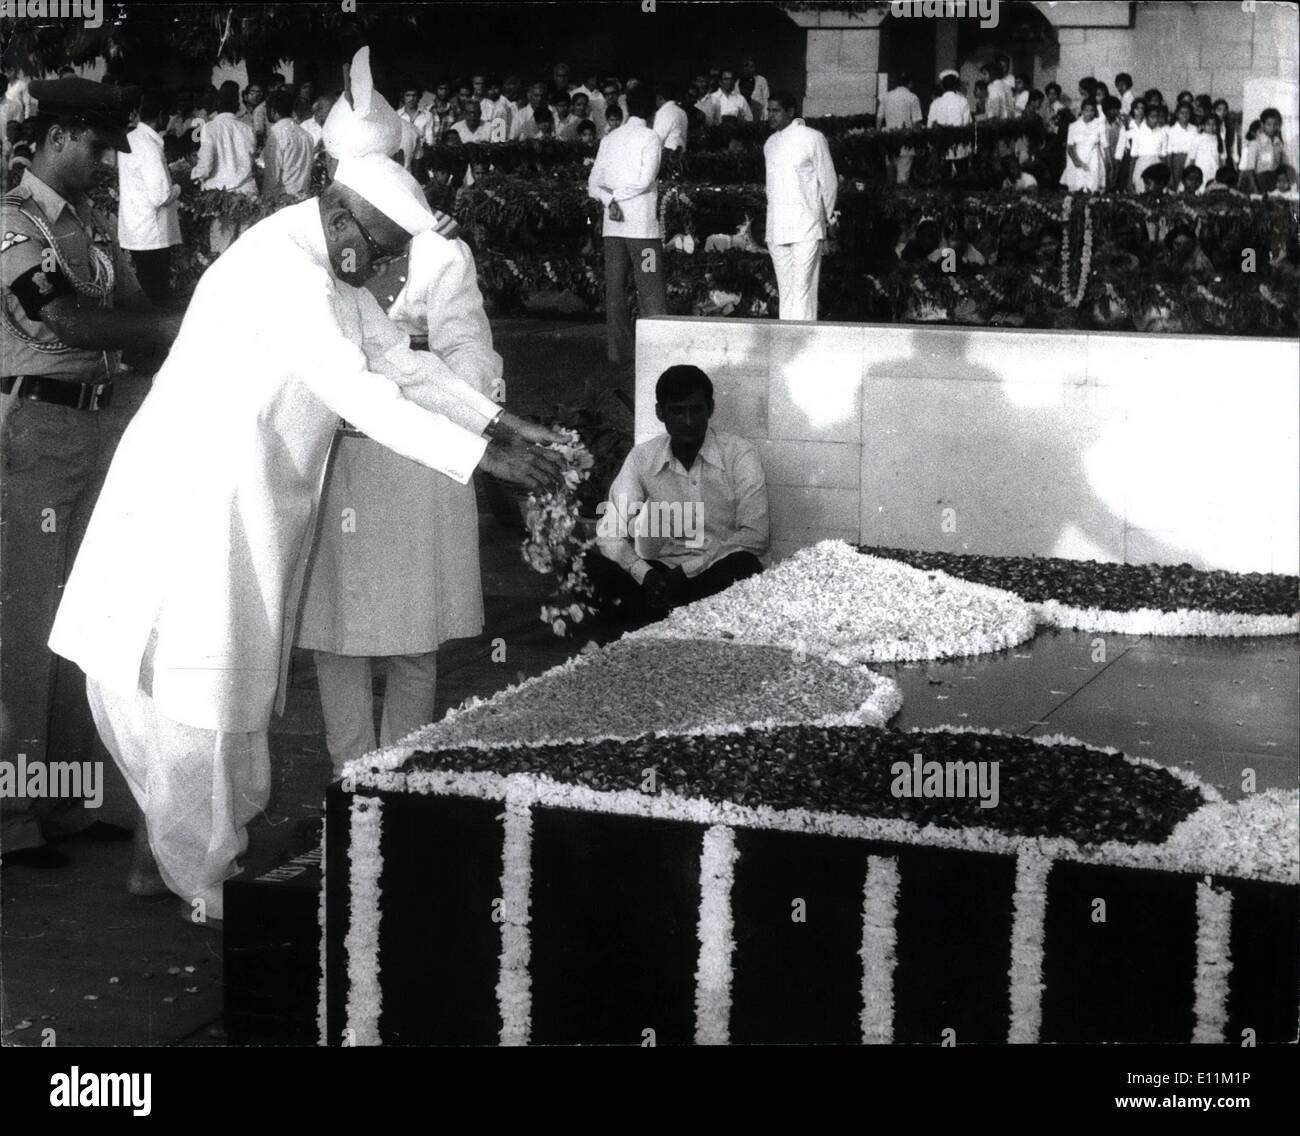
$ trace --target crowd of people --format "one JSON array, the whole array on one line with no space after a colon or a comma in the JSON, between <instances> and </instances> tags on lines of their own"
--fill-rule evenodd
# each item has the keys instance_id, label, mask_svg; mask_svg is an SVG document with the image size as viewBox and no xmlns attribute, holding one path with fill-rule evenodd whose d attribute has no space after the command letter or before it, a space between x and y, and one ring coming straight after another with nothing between
<instances>
[{"instance_id":1,"label":"crowd of people","mask_svg":"<svg viewBox=\"0 0 1300 1136\"><path fill-rule=\"evenodd\" d=\"M1047 129L1037 145L1028 136L999 143L1007 189L1025 191L1063 189L1073 192L1226 192L1265 193L1295 185L1295 170L1281 142L1282 115L1276 108L1267 108L1242 131L1241 114L1233 112L1225 98L1183 90L1169 104L1157 87L1138 94L1130 73L1116 74L1113 87L1091 76L1080 79L1073 104L1055 81L1039 90L1011 71L1010 60L1003 56L984 64L971 92L965 93L957 71L948 70L939 75L940 94L924 110L908 75L898 75L880 104L879 121L882 130L898 130L921 126L966 126L985 121L1039 119ZM913 152L906 148L892 164L891 179L902 185L909 180ZM944 154L952 173L960 172L971 156L969 144L957 144Z\"/></svg>"}]
</instances>

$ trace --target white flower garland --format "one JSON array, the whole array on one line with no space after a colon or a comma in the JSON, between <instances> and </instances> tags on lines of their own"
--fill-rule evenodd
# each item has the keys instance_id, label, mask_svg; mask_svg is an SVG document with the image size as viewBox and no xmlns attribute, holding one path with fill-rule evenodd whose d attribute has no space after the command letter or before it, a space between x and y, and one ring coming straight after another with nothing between
<instances>
[{"instance_id":1,"label":"white flower garland","mask_svg":"<svg viewBox=\"0 0 1300 1136\"><path fill-rule=\"evenodd\" d=\"M1223 801L1217 791L1183 770L1169 770L1186 783L1198 787L1208 802L1181 822L1161 844L1125 844L1116 840L1083 847L1070 837L1018 836L980 827L948 828L894 818L865 817L807 809L777 809L681 796L667 789L651 795L634 790L606 791L556 781L543 775L514 774L512 783L525 787L533 805L653 819L678 820L707 827L717 824L1017 856L1033 850L1052 860L1202 875L1215 875L1295 884L1300 881L1300 791L1267 790L1236 802ZM407 773L395 768L354 771L358 784L380 791L504 800L507 778L495 773L433 770ZM1028 739L1046 747L1069 743L1108 754L1117 752L1062 737ZM1164 768L1153 761L1123 755L1134 763ZM999 731L921 730L911 732L977 732L993 734ZM411 753L405 752L395 762L399 766Z\"/></svg>"},{"instance_id":2,"label":"white flower garland","mask_svg":"<svg viewBox=\"0 0 1300 1136\"><path fill-rule=\"evenodd\" d=\"M328 890L326 886L327 853L325 825L321 832L321 878L318 909L319 949L319 973L317 1011L318 1045L326 1047L329 1043L328 1033L327 996L327 898Z\"/></svg>"},{"instance_id":3,"label":"white flower garland","mask_svg":"<svg viewBox=\"0 0 1300 1136\"><path fill-rule=\"evenodd\" d=\"M703 837L700 867L700 901L698 925L699 954L695 977L695 1043L702 1045L727 1045L730 1039L729 1029L732 1000L732 958L735 950L731 896L734 883L734 869L738 856L733 828L725 825L713 825L706 830Z\"/></svg>"},{"instance_id":4,"label":"white flower garland","mask_svg":"<svg viewBox=\"0 0 1300 1136\"><path fill-rule=\"evenodd\" d=\"M1037 617L1045 625L1059 628L1122 634L1174 637L1235 637L1300 635L1300 615L1256 615L1185 609L1170 612L1147 608L1124 611L1075 607L1050 600L1033 604Z\"/></svg>"},{"instance_id":5,"label":"white flower garland","mask_svg":"<svg viewBox=\"0 0 1300 1136\"><path fill-rule=\"evenodd\" d=\"M1194 1004L1195 1024L1192 1042L1202 1044L1221 1044L1225 1042L1228 1019L1227 1004L1232 966L1230 951L1232 893L1203 881L1197 884L1197 925L1196 948L1197 955Z\"/></svg>"},{"instance_id":6,"label":"white flower garland","mask_svg":"<svg viewBox=\"0 0 1300 1136\"><path fill-rule=\"evenodd\" d=\"M503 849L500 970L496 991L501 1019L500 1043L504 1046L527 1046L531 1035L531 939L530 918L532 871L532 814L529 804L530 794L526 780L516 777L509 778L506 785Z\"/></svg>"},{"instance_id":7,"label":"white flower garland","mask_svg":"<svg viewBox=\"0 0 1300 1136\"><path fill-rule=\"evenodd\" d=\"M892 857L870 856L864 881L863 898L863 935L859 956L862 962L860 1029L863 1044L892 1044L894 1039L894 979L897 963L897 904L900 882L898 860Z\"/></svg>"},{"instance_id":8,"label":"white flower garland","mask_svg":"<svg viewBox=\"0 0 1300 1136\"><path fill-rule=\"evenodd\" d=\"M1010 1026L1008 1040L1010 1044L1033 1044L1038 1042L1041 1028L1043 981L1042 972L1047 902L1047 886L1051 860L1036 850L1027 850L1018 857L1013 902L1013 921L1011 941L1010 990Z\"/></svg>"},{"instance_id":9,"label":"white flower garland","mask_svg":"<svg viewBox=\"0 0 1300 1136\"><path fill-rule=\"evenodd\" d=\"M1032 606L1010 592L963 580L939 571L923 571L897 561L862 554L844 541L829 540L801 550L768 571L735 584L722 593L679 608L662 621L630 633L629 639L718 639L758 645L802 646L807 652L840 662L901 662L992 653L1027 641L1038 629Z\"/></svg>"},{"instance_id":10,"label":"white flower garland","mask_svg":"<svg viewBox=\"0 0 1300 1136\"><path fill-rule=\"evenodd\" d=\"M371 1046L381 1044L378 1026L382 1007L382 987L379 981L379 931L381 916L381 891L379 881L384 866L381 848L382 826L382 803L374 799L354 795L351 803L349 860L350 866L350 918L343 946L347 956L348 988L346 1002L347 1039L352 1046Z\"/></svg>"}]
</instances>

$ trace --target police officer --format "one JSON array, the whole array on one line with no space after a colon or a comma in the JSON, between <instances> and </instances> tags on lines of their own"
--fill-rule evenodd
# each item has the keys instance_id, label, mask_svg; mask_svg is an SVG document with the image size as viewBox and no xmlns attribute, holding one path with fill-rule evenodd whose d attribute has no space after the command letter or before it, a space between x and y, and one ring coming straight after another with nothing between
<instances>
[{"instance_id":1,"label":"police officer","mask_svg":"<svg viewBox=\"0 0 1300 1136\"><path fill-rule=\"evenodd\" d=\"M140 92L75 78L30 83L30 93L37 101L34 159L20 182L0 199L0 762L9 763L9 789L0 800L0 851L5 866L62 867L69 861L45 839L81 833L103 839L129 839L129 831L97 821L81 799L26 793L41 787L33 772L40 764L76 763L85 774L117 777L111 761L104 761L86 701L84 678L73 665L52 655L46 645L62 590L118 440L149 384L120 370L117 352L124 348L165 349L179 329L179 316L163 314L127 288L116 269L110 229L84 196L103 167L129 148L125 129ZM45 795L56 786L45 777Z\"/></svg>"}]
</instances>

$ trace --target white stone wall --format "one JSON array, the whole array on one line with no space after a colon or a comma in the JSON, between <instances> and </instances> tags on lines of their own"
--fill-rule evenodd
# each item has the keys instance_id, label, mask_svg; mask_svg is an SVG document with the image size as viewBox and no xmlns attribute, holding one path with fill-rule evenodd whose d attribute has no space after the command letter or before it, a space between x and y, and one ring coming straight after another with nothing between
<instances>
[{"instance_id":1,"label":"white stone wall","mask_svg":"<svg viewBox=\"0 0 1300 1136\"><path fill-rule=\"evenodd\" d=\"M759 444L769 484L775 556L829 538L917 549L1012 555L1046 555L1136 563L1191 563L1197 567L1295 573L1300 570L1300 343L1290 340L677 318L640 320L637 331L637 442L662 431L653 414L653 385L666 366L687 361L703 368L716 385L715 425Z\"/></svg>"}]
</instances>

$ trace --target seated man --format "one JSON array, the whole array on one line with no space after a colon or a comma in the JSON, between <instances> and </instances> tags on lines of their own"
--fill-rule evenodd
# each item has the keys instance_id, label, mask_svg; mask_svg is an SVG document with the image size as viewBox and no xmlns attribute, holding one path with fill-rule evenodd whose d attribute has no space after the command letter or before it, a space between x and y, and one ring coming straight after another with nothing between
<instances>
[{"instance_id":1,"label":"seated man","mask_svg":"<svg viewBox=\"0 0 1300 1136\"><path fill-rule=\"evenodd\" d=\"M755 445L737 436L714 430L708 424L714 408L712 383L704 372L693 365L675 365L661 374L656 387L656 417L665 424L666 434L635 446L610 487L609 501L602 504L597 531L599 552L587 557L587 568L602 614L634 623L663 617L671 608L720 592L734 582L760 572L769 541L768 505L764 474Z\"/></svg>"}]
</instances>

